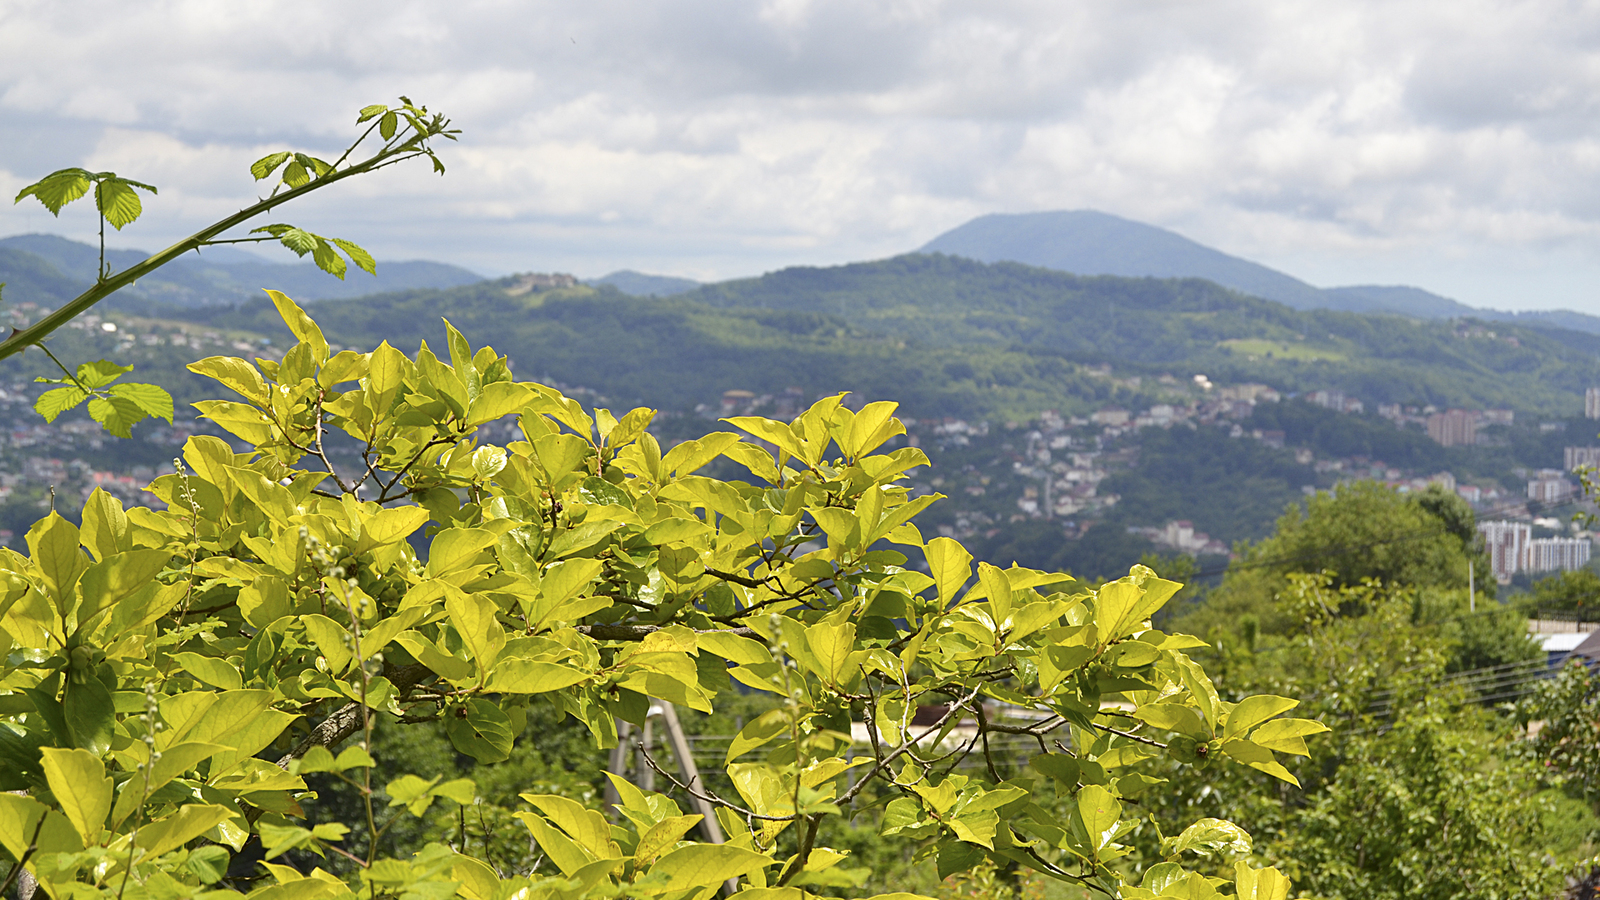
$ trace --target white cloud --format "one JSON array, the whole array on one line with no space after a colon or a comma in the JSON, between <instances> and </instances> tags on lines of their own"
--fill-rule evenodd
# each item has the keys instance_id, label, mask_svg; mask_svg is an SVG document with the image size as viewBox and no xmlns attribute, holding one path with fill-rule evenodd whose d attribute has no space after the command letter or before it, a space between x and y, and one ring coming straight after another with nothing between
<instances>
[{"instance_id":1,"label":"white cloud","mask_svg":"<svg viewBox=\"0 0 1600 900\"><path fill-rule=\"evenodd\" d=\"M1599 312L1600 255L1591 249L1600 227L1600 7L1554 0L1392 3L1271 0L1044 2L692 0L544 5L485 1L248 5L176 0L138 4L14 1L0 6L0 128L9 134L0 185L19 185L57 165L104 165L163 187L123 243L158 246L255 195L244 166L266 150L291 144L326 156L351 134L354 109L401 92L450 113L466 132L442 181L421 168L391 172L283 214L310 227L360 240L387 258L437 257L491 271L561 268L591 275L622 266L708 277L738 276L788 264L839 262L902 252L981 212L1091 207L1145 220L1325 284L1402 279L1485 306L1567 305ZM0 209L0 233L37 229L87 234L88 224L19 207Z\"/></svg>"}]
</instances>

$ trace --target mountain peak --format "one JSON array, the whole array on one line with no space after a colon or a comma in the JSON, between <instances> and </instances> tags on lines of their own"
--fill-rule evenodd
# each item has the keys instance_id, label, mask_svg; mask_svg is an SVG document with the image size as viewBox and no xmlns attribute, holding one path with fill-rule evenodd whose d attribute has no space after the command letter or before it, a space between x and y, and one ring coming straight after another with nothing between
<instances>
[{"instance_id":1,"label":"mountain peak","mask_svg":"<svg viewBox=\"0 0 1600 900\"><path fill-rule=\"evenodd\" d=\"M1082 275L1205 279L1239 292L1279 302L1298 309L1320 308L1351 312L1396 314L1421 319L1468 317L1600 334L1600 318L1567 310L1509 312L1471 307L1413 286L1362 285L1322 289L1265 266L1218 251L1169 230L1095 210L1068 210L980 216L939 236L922 247L920 252L961 256L985 262L1010 261Z\"/></svg>"},{"instance_id":2,"label":"mountain peak","mask_svg":"<svg viewBox=\"0 0 1600 900\"><path fill-rule=\"evenodd\" d=\"M1300 280L1258 264L1212 249L1169 230L1093 210L984 215L937 237L920 249L992 262L1006 260L1085 275L1170 278L1199 277L1245 293L1304 309L1326 305L1318 289Z\"/></svg>"}]
</instances>

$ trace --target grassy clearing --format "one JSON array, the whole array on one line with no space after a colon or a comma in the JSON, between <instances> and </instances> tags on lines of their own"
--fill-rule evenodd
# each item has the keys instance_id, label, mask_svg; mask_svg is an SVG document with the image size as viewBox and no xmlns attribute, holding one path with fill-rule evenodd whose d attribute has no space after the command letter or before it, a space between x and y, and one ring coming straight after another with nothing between
<instances>
[{"instance_id":1,"label":"grassy clearing","mask_svg":"<svg viewBox=\"0 0 1600 900\"><path fill-rule=\"evenodd\" d=\"M1224 347L1235 353L1254 358L1284 359L1306 361L1345 361L1348 355L1331 349L1321 348L1300 343L1273 341L1262 339L1234 339L1219 342L1218 346Z\"/></svg>"}]
</instances>

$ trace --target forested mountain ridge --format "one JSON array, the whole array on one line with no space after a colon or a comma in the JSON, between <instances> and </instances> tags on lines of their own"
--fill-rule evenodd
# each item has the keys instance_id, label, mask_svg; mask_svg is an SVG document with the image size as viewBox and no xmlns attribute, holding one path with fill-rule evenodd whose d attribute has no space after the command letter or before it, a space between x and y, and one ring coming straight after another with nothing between
<instances>
[{"instance_id":1,"label":"forested mountain ridge","mask_svg":"<svg viewBox=\"0 0 1600 900\"><path fill-rule=\"evenodd\" d=\"M793 268L752 279L725 282L682 295L683 300L736 309L760 308L840 316L868 333L939 346L987 345L1158 372L1174 369L1206 373L1215 381L1259 381L1290 391L1337 388L1375 402L1511 408L1556 413L1572 410L1600 368L1595 362L1600 340L1590 335L1493 323L1492 329L1450 321L1420 321L1389 315L1294 309L1197 279L1086 277L1013 263L986 263L940 255L908 255L881 261L826 268Z\"/></svg>"},{"instance_id":2,"label":"forested mountain ridge","mask_svg":"<svg viewBox=\"0 0 1600 900\"><path fill-rule=\"evenodd\" d=\"M989 262L1010 261L1084 275L1115 275L1124 277L1203 278L1249 294L1303 309L1325 305L1317 287L1262 265L1218 251L1169 230L1093 210L1073 210L983 215L938 236L919 249L923 253L943 253Z\"/></svg>"},{"instance_id":3,"label":"forested mountain ridge","mask_svg":"<svg viewBox=\"0 0 1600 900\"><path fill-rule=\"evenodd\" d=\"M400 291L320 304L319 317L334 339L351 346L442 341L441 316L495 344L529 374L592 389L615 400L681 410L716 401L729 389L774 394L795 386L810 396L842 390L904 402L910 414L1022 421L1047 409L1079 414L1111 404L1150 404L1155 395L1109 384L1085 368L1107 365L1128 375L1205 374L1217 383L1263 382L1284 392L1339 389L1367 401L1472 408L1511 408L1534 415L1570 415L1581 408L1582 391L1600 378L1600 336L1461 319L1422 321L1395 316L1295 309L1198 279L1087 277L1013 263L986 263L944 255L910 255L828 268L797 267L659 298L629 296L606 284L514 295L514 277L443 288ZM187 309L147 294L140 311L152 316L286 337L266 300ZM73 282L49 266L13 270L6 300L54 305ZM265 284L293 288L265 273Z\"/></svg>"},{"instance_id":4,"label":"forested mountain ridge","mask_svg":"<svg viewBox=\"0 0 1600 900\"><path fill-rule=\"evenodd\" d=\"M1084 365L1107 365L1136 374L1206 374L1217 383L1260 382L1288 392L1335 388L1374 402L1512 409L1539 415L1567 415L1581 408L1582 391L1600 377L1600 339L1583 333L1318 310L1296 310L1196 279L1084 277L1011 263L986 264L957 257L917 254L829 268L796 268L708 286L666 299L631 297L607 286L583 286L512 297L509 278L448 289L400 292L320 305L318 316L332 337L351 346L442 340L442 315L467 332L485 335L529 373L585 386L618 400L685 410L735 388L770 394L795 385L810 394L844 389L905 403L912 414L1025 419L1045 409L1088 411L1115 401L1104 380L1088 376ZM192 319L275 334L281 329L265 299L241 305L189 311Z\"/></svg>"}]
</instances>

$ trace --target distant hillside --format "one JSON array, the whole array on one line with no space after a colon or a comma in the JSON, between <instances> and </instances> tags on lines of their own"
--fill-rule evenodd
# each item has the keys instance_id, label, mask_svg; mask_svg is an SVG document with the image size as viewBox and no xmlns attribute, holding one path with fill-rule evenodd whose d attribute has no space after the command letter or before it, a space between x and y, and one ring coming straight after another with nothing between
<instances>
[{"instance_id":1,"label":"distant hillside","mask_svg":"<svg viewBox=\"0 0 1600 900\"><path fill-rule=\"evenodd\" d=\"M700 282L684 278L646 274L630 270L619 270L599 278L584 282L591 285L610 285L623 293L635 296L659 296L664 297L683 293L701 286Z\"/></svg>"},{"instance_id":2,"label":"distant hillside","mask_svg":"<svg viewBox=\"0 0 1600 900\"><path fill-rule=\"evenodd\" d=\"M912 415L959 415L999 421L1025 418L1046 409L1081 413L1110 404L1146 402L1087 372L1086 365L1110 364L1120 371L1188 378L1201 372L1222 383L1263 382L1287 391L1340 389L1368 401L1516 409L1541 415L1570 415L1581 408L1582 391L1600 377L1600 337L1570 331L1546 333L1507 323L1491 337L1444 321L1415 321L1325 310L1299 311L1195 279L1084 277L1011 263L985 264L950 256L910 255L882 261L827 268L793 268L755 278L710 285L671 298L635 299L606 284L511 296L512 281L502 279L452 289L404 292L321 306L316 314L333 340L350 347L442 341L441 316L447 316L475 342L488 342L517 362L519 374L588 387L620 404L641 402L671 410L716 403L727 389L779 394L792 385L810 396L840 390L903 401ZM268 334L284 334L269 304L260 300L243 306L192 311L193 319Z\"/></svg>"},{"instance_id":3,"label":"distant hillside","mask_svg":"<svg viewBox=\"0 0 1600 900\"><path fill-rule=\"evenodd\" d=\"M941 235L920 248L925 253L947 253L987 262L1011 261L1085 275L1117 275L1127 277L1200 277L1251 295L1277 301L1298 309L1327 309L1368 313L1390 313L1425 319L1471 317L1494 321L1511 321L1532 327L1561 328L1600 334L1600 318L1566 310L1517 312L1475 308L1415 287L1365 285L1322 289L1267 267L1210 248L1168 230L1092 210L984 215Z\"/></svg>"},{"instance_id":4,"label":"distant hillside","mask_svg":"<svg viewBox=\"0 0 1600 900\"><path fill-rule=\"evenodd\" d=\"M175 261L117 295L185 307L240 303L258 295L263 287L281 290L304 301L351 298L379 292L460 286L482 280L480 275L456 266L426 261L380 262L376 277L350 266L343 282L307 263L280 263L231 247L214 247ZM0 239L0 281L6 282L5 299L14 303L30 301L54 306L76 295L94 280L99 262L98 247L52 235L30 234ZM108 250L105 260L116 270L125 269L148 257L147 252L132 250Z\"/></svg>"}]
</instances>

